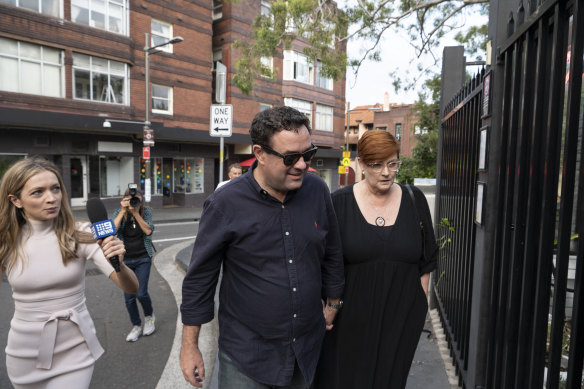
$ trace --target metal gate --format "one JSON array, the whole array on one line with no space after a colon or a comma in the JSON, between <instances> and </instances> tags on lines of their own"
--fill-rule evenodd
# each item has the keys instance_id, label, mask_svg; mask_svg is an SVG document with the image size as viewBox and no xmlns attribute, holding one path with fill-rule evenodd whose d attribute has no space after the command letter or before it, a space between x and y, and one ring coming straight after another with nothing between
<instances>
[{"instance_id":1,"label":"metal gate","mask_svg":"<svg viewBox=\"0 0 584 389\"><path fill-rule=\"evenodd\" d=\"M487 72L477 75L445 110L442 122L442 157L438 167L439 193L437 218L448 218L454 226L454 231L438 229L437 236L449 236L453 241L442 250L434 284L435 295L462 386L469 388L581 388L584 357L583 245L579 244L584 230L583 101L582 75L584 36L584 0L566 1L495 1L491 2L490 37L493 44L494 62Z\"/></svg>"}]
</instances>

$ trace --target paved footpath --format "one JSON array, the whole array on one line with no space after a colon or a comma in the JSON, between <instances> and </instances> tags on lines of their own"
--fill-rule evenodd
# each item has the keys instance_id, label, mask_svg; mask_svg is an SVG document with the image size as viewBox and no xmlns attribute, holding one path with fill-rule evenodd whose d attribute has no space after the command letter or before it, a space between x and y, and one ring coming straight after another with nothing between
<instances>
[{"instance_id":1,"label":"paved footpath","mask_svg":"<svg viewBox=\"0 0 584 389\"><path fill-rule=\"evenodd\" d=\"M113 388L177 389L192 387L184 381L179 365L179 357L181 330L179 307L181 300L181 287L185 264L189 260L193 241L189 240L174 245L157 253L154 259L149 288L155 309L157 329L155 333L134 343L125 343L125 337L130 328L128 316L121 292L91 264L87 267L86 287L87 305L96 325L97 335L107 352L97 361L91 386L92 389ZM436 324L437 320L431 320L430 315L425 326L432 334L423 333L418 346L406 389L454 389L456 385L450 383L441 352L445 353L443 345L439 347L432 322ZM5 279L0 286L0 350L0 388L11 388L5 369L5 357L4 350L14 306L9 285ZM216 374L214 367L218 331L216 319L202 327L200 340L207 370L205 389L217 389ZM185 220L185 210L180 208L157 210L155 222ZM84 211L76 211L76 217L83 218ZM189 209L188 217L191 221L194 213ZM198 209L195 217L201 215Z\"/></svg>"}]
</instances>

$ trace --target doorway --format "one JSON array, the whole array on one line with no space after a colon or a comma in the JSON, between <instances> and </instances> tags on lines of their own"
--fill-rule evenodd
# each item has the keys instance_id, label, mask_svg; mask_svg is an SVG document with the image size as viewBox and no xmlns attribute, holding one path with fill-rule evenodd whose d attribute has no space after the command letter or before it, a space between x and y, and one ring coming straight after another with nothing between
<instances>
[{"instance_id":1,"label":"doorway","mask_svg":"<svg viewBox=\"0 0 584 389\"><path fill-rule=\"evenodd\" d=\"M87 181L87 159L84 155L83 157L75 157L70 159L70 171L71 193L71 206L84 206L87 201L88 188Z\"/></svg>"}]
</instances>

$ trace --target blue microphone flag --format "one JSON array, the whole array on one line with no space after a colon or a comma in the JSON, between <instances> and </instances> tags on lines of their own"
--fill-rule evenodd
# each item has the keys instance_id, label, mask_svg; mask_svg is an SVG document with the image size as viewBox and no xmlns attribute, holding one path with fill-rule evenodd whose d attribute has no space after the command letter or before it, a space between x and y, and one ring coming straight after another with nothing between
<instances>
[{"instance_id":1,"label":"blue microphone flag","mask_svg":"<svg viewBox=\"0 0 584 389\"><path fill-rule=\"evenodd\" d=\"M111 235L115 235L116 233L115 225L111 219L96 222L91 225L91 230L94 240L105 238Z\"/></svg>"}]
</instances>

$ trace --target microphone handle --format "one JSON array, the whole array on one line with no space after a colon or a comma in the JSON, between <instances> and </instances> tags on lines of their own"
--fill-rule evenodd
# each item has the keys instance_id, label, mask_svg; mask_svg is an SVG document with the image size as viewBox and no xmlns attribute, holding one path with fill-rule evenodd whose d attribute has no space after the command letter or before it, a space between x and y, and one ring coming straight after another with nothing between
<instances>
[{"instance_id":1,"label":"microphone handle","mask_svg":"<svg viewBox=\"0 0 584 389\"><path fill-rule=\"evenodd\" d=\"M114 268L116 272L120 272L120 265L119 258L116 254L115 256L111 257L108 259L110 263Z\"/></svg>"}]
</instances>

